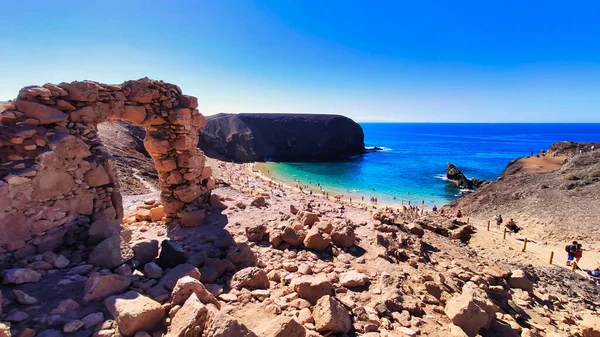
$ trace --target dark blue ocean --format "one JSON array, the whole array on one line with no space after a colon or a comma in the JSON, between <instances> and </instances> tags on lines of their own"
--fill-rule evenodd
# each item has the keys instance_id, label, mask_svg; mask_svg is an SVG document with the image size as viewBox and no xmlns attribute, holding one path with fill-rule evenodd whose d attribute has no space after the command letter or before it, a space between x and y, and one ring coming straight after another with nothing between
<instances>
[{"instance_id":1,"label":"dark blue ocean","mask_svg":"<svg viewBox=\"0 0 600 337\"><path fill-rule=\"evenodd\" d=\"M303 163L270 163L269 167L272 174L283 180L299 179L304 183L319 183L326 189L335 191L359 199L363 195L367 201L370 196L379 197L379 203L394 204L409 200L420 203L423 199L429 208L434 204L440 206L458 197L459 191L453 184L444 180L445 169L448 162L455 164L468 177L494 181L511 160L547 149L554 142L566 140L588 142L600 142L600 124L464 124L432 123L361 123L365 136L365 146L384 147L384 151L370 152L343 162Z\"/></svg>"}]
</instances>

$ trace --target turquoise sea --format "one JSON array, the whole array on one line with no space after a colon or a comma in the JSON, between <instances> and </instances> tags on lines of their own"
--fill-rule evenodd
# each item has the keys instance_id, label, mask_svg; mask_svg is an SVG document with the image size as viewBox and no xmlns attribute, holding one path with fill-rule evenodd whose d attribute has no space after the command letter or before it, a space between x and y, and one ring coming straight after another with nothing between
<instances>
[{"instance_id":1,"label":"turquoise sea","mask_svg":"<svg viewBox=\"0 0 600 337\"><path fill-rule=\"evenodd\" d=\"M469 177L494 181L512 159L528 155L547 148L554 142L566 140L588 142L600 142L600 124L478 124L422 123L360 123L364 131L366 147L380 146L384 151L369 152L342 162L319 162L269 163L269 169L277 178L287 181L298 179L304 184L319 183L325 188L358 199L363 195L367 201L371 196L378 197L380 204L399 204L403 201L419 202L424 199L426 206L443 205L458 197L460 190L443 179L447 162L452 162Z\"/></svg>"}]
</instances>

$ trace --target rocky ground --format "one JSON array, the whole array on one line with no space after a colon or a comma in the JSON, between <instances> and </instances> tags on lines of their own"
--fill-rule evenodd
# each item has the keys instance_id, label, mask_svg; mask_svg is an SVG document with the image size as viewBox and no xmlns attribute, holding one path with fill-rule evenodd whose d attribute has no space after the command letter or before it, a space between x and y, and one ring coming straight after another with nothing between
<instances>
[{"instance_id":1,"label":"rocky ground","mask_svg":"<svg viewBox=\"0 0 600 337\"><path fill-rule=\"evenodd\" d=\"M248 166L211 161L218 184L211 201L213 209L203 223L195 227L168 227L162 221L162 207L152 193L125 201L137 203L123 223L91 223L86 241L76 239L83 233L68 233L74 239L59 252L21 258L2 272L0 327L0 336L156 336L371 336L598 336L600 329L598 286L578 274L559 267L489 258L478 245L468 244L480 235L482 224L432 214L402 213L386 208L375 209L325 199L276 182L267 181Z\"/></svg>"}]
</instances>

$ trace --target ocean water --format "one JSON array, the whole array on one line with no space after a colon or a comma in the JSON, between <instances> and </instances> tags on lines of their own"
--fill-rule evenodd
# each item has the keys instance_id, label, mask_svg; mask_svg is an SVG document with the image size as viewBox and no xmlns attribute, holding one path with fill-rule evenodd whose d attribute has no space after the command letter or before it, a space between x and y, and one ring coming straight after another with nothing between
<instances>
[{"instance_id":1,"label":"ocean water","mask_svg":"<svg viewBox=\"0 0 600 337\"><path fill-rule=\"evenodd\" d=\"M460 192L456 186L443 179L447 162L453 163L468 177L494 181L511 160L547 149L554 142L566 140L586 142L600 142L600 124L467 124L427 123L361 123L365 136L365 146L385 147L384 151L369 152L342 162L319 162L269 163L268 168L277 178L288 181L298 179L304 184L319 183L325 188L358 199L363 195L367 201L371 197L377 197L380 204L398 204L409 201L420 204L423 199L427 207L444 205L459 196Z\"/></svg>"}]
</instances>

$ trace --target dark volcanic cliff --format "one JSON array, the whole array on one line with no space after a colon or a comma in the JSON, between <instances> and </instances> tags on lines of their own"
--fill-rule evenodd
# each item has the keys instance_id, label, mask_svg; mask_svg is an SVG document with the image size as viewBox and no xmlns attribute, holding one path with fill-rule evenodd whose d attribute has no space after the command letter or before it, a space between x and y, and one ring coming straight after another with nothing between
<instances>
[{"instance_id":1,"label":"dark volcanic cliff","mask_svg":"<svg viewBox=\"0 0 600 337\"><path fill-rule=\"evenodd\" d=\"M261 161L267 159L282 161L325 160L332 160L339 159L364 152L364 136L362 127L347 117L335 115L289 114L219 114L207 117L207 124L201 134L200 147L209 155L220 155L227 159L241 162L254 161Z\"/></svg>"}]
</instances>

